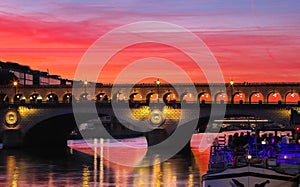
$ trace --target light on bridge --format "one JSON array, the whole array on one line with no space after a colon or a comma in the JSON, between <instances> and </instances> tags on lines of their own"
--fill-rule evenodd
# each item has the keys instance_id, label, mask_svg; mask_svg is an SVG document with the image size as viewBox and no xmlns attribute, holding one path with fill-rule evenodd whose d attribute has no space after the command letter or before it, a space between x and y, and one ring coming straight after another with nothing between
<instances>
[{"instance_id":1,"label":"light on bridge","mask_svg":"<svg viewBox=\"0 0 300 187\"><path fill-rule=\"evenodd\" d=\"M15 82L14 80L13 85L15 89L15 94L16 96L18 83L16 80Z\"/></svg>"},{"instance_id":2,"label":"light on bridge","mask_svg":"<svg viewBox=\"0 0 300 187\"><path fill-rule=\"evenodd\" d=\"M203 94L202 93L200 97L202 97L209 98L209 94L207 93Z\"/></svg>"},{"instance_id":3,"label":"light on bridge","mask_svg":"<svg viewBox=\"0 0 300 187\"><path fill-rule=\"evenodd\" d=\"M155 81L156 85L160 85L160 83L161 83L159 79L158 79Z\"/></svg>"},{"instance_id":4,"label":"light on bridge","mask_svg":"<svg viewBox=\"0 0 300 187\"><path fill-rule=\"evenodd\" d=\"M15 80L13 83L13 86L17 86L18 84L17 80L16 82Z\"/></svg>"}]
</instances>

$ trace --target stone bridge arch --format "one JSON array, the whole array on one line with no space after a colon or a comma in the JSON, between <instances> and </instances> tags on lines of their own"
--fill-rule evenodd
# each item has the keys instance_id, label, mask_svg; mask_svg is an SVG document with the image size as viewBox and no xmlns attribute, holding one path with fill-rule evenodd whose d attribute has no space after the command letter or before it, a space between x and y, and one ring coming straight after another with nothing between
<instances>
[{"instance_id":1,"label":"stone bridge arch","mask_svg":"<svg viewBox=\"0 0 300 187\"><path fill-rule=\"evenodd\" d=\"M197 99L201 104L205 104L213 102L212 101L211 94L209 92L203 91L199 93Z\"/></svg>"},{"instance_id":2,"label":"stone bridge arch","mask_svg":"<svg viewBox=\"0 0 300 187\"><path fill-rule=\"evenodd\" d=\"M23 146L66 146L67 139L69 134L77 126L74 116L73 109L71 104L56 104L33 104L18 106L13 109L8 109L11 110L16 111L18 118L17 124L13 127L6 129L1 128L2 139L7 131L9 135L13 140L7 140L12 141L12 145L14 148L14 144L20 144ZM82 109L81 118L84 122L92 120L95 115L91 115L91 111L87 109ZM108 108L101 108L97 111L98 115L105 116L114 116L112 109ZM6 108L0 110L5 115L7 110ZM6 140L4 140L5 147L7 145ZM8 138L6 136L4 139Z\"/></svg>"},{"instance_id":3,"label":"stone bridge arch","mask_svg":"<svg viewBox=\"0 0 300 187\"><path fill-rule=\"evenodd\" d=\"M252 92L249 96L249 104L262 104L264 101L264 97L262 93L258 91L256 91Z\"/></svg>"},{"instance_id":4,"label":"stone bridge arch","mask_svg":"<svg viewBox=\"0 0 300 187\"><path fill-rule=\"evenodd\" d=\"M67 92L63 94L62 99L63 103L71 103L73 98L75 99L75 97L73 96L71 92Z\"/></svg>"},{"instance_id":5,"label":"stone bridge arch","mask_svg":"<svg viewBox=\"0 0 300 187\"><path fill-rule=\"evenodd\" d=\"M246 97L244 92L240 91L236 91L231 97L231 104L242 104L246 102Z\"/></svg>"},{"instance_id":6,"label":"stone bridge arch","mask_svg":"<svg viewBox=\"0 0 300 187\"><path fill-rule=\"evenodd\" d=\"M282 102L282 97L281 93L275 90L273 90L269 92L266 97L268 105L269 104L281 104Z\"/></svg>"},{"instance_id":7,"label":"stone bridge arch","mask_svg":"<svg viewBox=\"0 0 300 187\"><path fill-rule=\"evenodd\" d=\"M290 91L289 91L286 93L285 94L284 99L286 104L298 104L299 102L299 100L300 98L298 93L292 90Z\"/></svg>"},{"instance_id":8,"label":"stone bridge arch","mask_svg":"<svg viewBox=\"0 0 300 187\"><path fill-rule=\"evenodd\" d=\"M0 93L0 103L8 103L9 101L9 96L5 93Z\"/></svg>"}]
</instances>

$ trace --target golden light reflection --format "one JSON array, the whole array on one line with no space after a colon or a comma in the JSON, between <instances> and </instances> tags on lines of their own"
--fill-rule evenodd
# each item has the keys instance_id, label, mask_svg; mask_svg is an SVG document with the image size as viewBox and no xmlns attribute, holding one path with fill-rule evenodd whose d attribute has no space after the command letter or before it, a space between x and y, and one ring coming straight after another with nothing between
<instances>
[{"instance_id":1,"label":"golden light reflection","mask_svg":"<svg viewBox=\"0 0 300 187\"><path fill-rule=\"evenodd\" d=\"M37 109L31 109L33 108L29 109L28 107L24 106L19 106L18 109L19 115L20 113L21 118L24 116L26 116L30 114L32 115L33 114L37 112Z\"/></svg>"},{"instance_id":2,"label":"golden light reflection","mask_svg":"<svg viewBox=\"0 0 300 187\"><path fill-rule=\"evenodd\" d=\"M130 149L122 147L115 147L115 144L105 139L92 140L90 145L94 145L83 151L95 157L94 158L94 169L89 171L89 167L85 167L82 174L83 178L82 186L96 186L102 187L109 183L114 183L112 185L121 187L126 186L155 186L159 187L161 186L172 187L181 186L181 181L184 182L184 186L193 186L199 183L199 179L207 170L208 164L209 152L200 152L199 149L195 149L199 147L198 143L195 146L195 138L193 144L194 150L193 151L195 160L193 164L186 169L184 179L180 176L180 173L183 165L177 165L177 162L174 163L166 161L161 163L160 155L156 155L152 161L146 159L142 164L147 164L147 162L156 164L151 167L134 167L119 165L111 161L107 155L113 155L115 159L122 160L122 162L129 162L125 160L134 160L135 155L137 150L140 156L141 152L136 149L133 153ZM89 177L91 171L98 174L97 176L93 175L93 178ZM142 140L129 140L139 142ZM89 181L93 181L94 182L89 185ZM197 169L192 167L198 165ZM198 174L198 166L200 170Z\"/></svg>"},{"instance_id":3,"label":"golden light reflection","mask_svg":"<svg viewBox=\"0 0 300 187\"><path fill-rule=\"evenodd\" d=\"M136 109L131 109L131 115L132 115L134 119L139 120L145 120L149 118L150 116L151 111L150 110L149 106L143 106L143 107Z\"/></svg>"},{"instance_id":4,"label":"golden light reflection","mask_svg":"<svg viewBox=\"0 0 300 187\"><path fill-rule=\"evenodd\" d=\"M148 167L141 167L137 169L137 175L138 173L139 177L134 177L133 182L133 186L148 186L149 180L148 175L149 177L150 172L150 168Z\"/></svg>"},{"instance_id":5,"label":"golden light reflection","mask_svg":"<svg viewBox=\"0 0 300 187\"><path fill-rule=\"evenodd\" d=\"M9 177L9 185L10 183L12 187L17 187L18 185L19 168L16 165L16 161L15 156L8 156L7 161L7 174Z\"/></svg>"},{"instance_id":6,"label":"golden light reflection","mask_svg":"<svg viewBox=\"0 0 300 187\"><path fill-rule=\"evenodd\" d=\"M98 154L97 149L97 144L98 142L96 138L94 140L94 145L93 143L94 147L93 145L94 151L94 166L93 164L94 168L93 177L93 181L95 185L94 186L96 185L97 179L97 159L98 155L96 154Z\"/></svg>"},{"instance_id":7,"label":"golden light reflection","mask_svg":"<svg viewBox=\"0 0 300 187\"><path fill-rule=\"evenodd\" d=\"M192 172L192 167L189 167L188 183L188 187L193 187L194 185L193 186L194 180L194 174Z\"/></svg>"},{"instance_id":8,"label":"golden light reflection","mask_svg":"<svg viewBox=\"0 0 300 187\"><path fill-rule=\"evenodd\" d=\"M166 119L178 120L181 119L181 110L179 109L175 109L171 107L167 106L166 105L163 109L163 111L162 111Z\"/></svg>"},{"instance_id":9,"label":"golden light reflection","mask_svg":"<svg viewBox=\"0 0 300 187\"><path fill-rule=\"evenodd\" d=\"M116 170L115 175L115 181L116 187L120 187L120 176L121 178L120 174L120 170Z\"/></svg>"},{"instance_id":10,"label":"golden light reflection","mask_svg":"<svg viewBox=\"0 0 300 187\"><path fill-rule=\"evenodd\" d=\"M143 106L143 107L136 109L131 109L131 114L134 119L139 120L145 120L149 119L151 112L149 106ZM181 119L181 110L179 109L175 109L171 107L167 106L165 106L162 111L166 119L177 120Z\"/></svg>"},{"instance_id":11,"label":"golden light reflection","mask_svg":"<svg viewBox=\"0 0 300 187\"><path fill-rule=\"evenodd\" d=\"M156 155L154 161L155 164L153 166L153 184L157 187L163 186L162 185L162 178L161 165L159 155Z\"/></svg>"},{"instance_id":12,"label":"golden light reflection","mask_svg":"<svg viewBox=\"0 0 300 187\"><path fill-rule=\"evenodd\" d=\"M99 156L100 156L99 171L100 171L99 174L99 187L102 187L103 186L104 176L104 157L103 153L104 141L101 137L100 140L100 151Z\"/></svg>"},{"instance_id":13,"label":"golden light reflection","mask_svg":"<svg viewBox=\"0 0 300 187\"><path fill-rule=\"evenodd\" d=\"M163 164L163 178L164 186L169 187L176 187L177 177L173 175L174 173L174 169L176 168L172 168L172 164L169 162L165 162L161 164Z\"/></svg>"},{"instance_id":14,"label":"golden light reflection","mask_svg":"<svg viewBox=\"0 0 300 187\"><path fill-rule=\"evenodd\" d=\"M82 187L89 187L89 176L90 172L88 168L88 166L85 166L83 169L82 177L83 177Z\"/></svg>"},{"instance_id":15,"label":"golden light reflection","mask_svg":"<svg viewBox=\"0 0 300 187\"><path fill-rule=\"evenodd\" d=\"M49 178L48 182L48 186L54 186L53 182L54 182L53 178L53 174L50 170L48 177Z\"/></svg>"}]
</instances>

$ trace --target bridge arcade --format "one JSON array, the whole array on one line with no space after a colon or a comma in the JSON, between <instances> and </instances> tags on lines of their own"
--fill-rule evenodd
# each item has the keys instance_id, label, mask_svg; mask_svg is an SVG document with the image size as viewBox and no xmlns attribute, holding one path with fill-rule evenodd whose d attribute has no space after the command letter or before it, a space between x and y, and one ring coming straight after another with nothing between
<instances>
[{"instance_id":1,"label":"bridge arcade","mask_svg":"<svg viewBox=\"0 0 300 187\"><path fill-rule=\"evenodd\" d=\"M240 104L244 103L251 104L275 104L279 103L286 104L299 104L300 84L298 83L237 83L233 84L226 84L226 90L222 90L218 84L214 84L211 91L207 84L195 84L198 94L199 95L192 95L189 91L189 86L182 84L178 86L183 94L179 95L170 84L162 84L158 87L154 84L136 84L129 95L125 95L122 91L122 86L117 93L111 93L112 85L103 85L96 88L96 93L91 93L89 85L83 85L80 94L76 95L72 94L72 85L44 86L35 87L33 86L22 86L14 87L13 85L9 87L0 87L0 103L14 103L18 102L25 103L48 102L70 102L73 98L78 101L85 100L94 100L98 102L108 102L112 100L138 102L156 102L160 101L169 102L178 102L182 101L189 102L214 103L225 103Z\"/></svg>"}]
</instances>

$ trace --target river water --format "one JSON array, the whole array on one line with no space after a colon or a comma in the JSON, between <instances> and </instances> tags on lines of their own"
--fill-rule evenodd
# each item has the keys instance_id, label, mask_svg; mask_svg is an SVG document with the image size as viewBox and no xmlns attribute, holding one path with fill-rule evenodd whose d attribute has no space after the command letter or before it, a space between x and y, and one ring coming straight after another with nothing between
<instances>
[{"instance_id":1,"label":"river water","mask_svg":"<svg viewBox=\"0 0 300 187\"><path fill-rule=\"evenodd\" d=\"M34 151L14 150L0 150L0 186L11 186L15 187L32 186L79 186L88 187L117 186L121 187L126 186L130 187L143 186L162 186L166 187L189 186L201 186L201 177L207 170L208 157L209 157L208 151L200 152L195 144L197 138L192 141L192 149L190 155L177 155L164 162L160 162L160 154L155 155L156 163L155 165L136 167L131 166L141 161L147 162L147 148L145 138L123 139L139 149L132 151L124 147L114 146L109 141L101 140L91 140L92 148L84 142L80 140L72 140L68 142L70 148L59 153L56 151L44 149ZM118 164L110 160L116 160L123 162ZM102 146L98 146L100 142ZM112 159L106 159L113 157Z\"/></svg>"}]
</instances>

